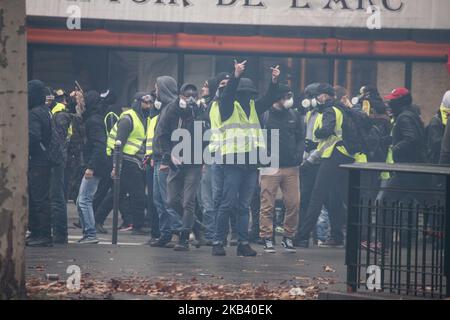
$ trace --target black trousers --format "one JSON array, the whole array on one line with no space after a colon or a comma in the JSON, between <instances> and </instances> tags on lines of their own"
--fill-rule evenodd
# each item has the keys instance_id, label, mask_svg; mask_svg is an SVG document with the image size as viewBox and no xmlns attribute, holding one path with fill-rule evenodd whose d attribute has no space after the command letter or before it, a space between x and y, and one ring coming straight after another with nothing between
<instances>
[{"instance_id":1,"label":"black trousers","mask_svg":"<svg viewBox=\"0 0 450 320\"><path fill-rule=\"evenodd\" d=\"M130 216L131 214L134 229L138 229L144 227L145 210L146 206L145 183L145 172L140 168L138 164L131 161L123 160L120 180L120 202L125 203L128 194L129 200Z\"/></svg>"},{"instance_id":2,"label":"black trousers","mask_svg":"<svg viewBox=\"0 0 450 320\"><path fill-rule=\"evenodd\" d=\"M95 212L95 219L96 223L100 224L104 224L105 220L113 209L113 192L112 187L103 199ZM132 217L130 214L129 203L129 199L130 198L126 197L125 201L121 200L119 202L119 208L123 221L123 225L128 225L132 224Z\"/></svg>"},{"instance_id":3,"label":"black trousers","mask_svg":"<svg viewBox=\"0 0 450 320\"><path fill-rule=\"evenodd\" d=\"M63 241L67 240L68 234L67 219L67 207L65 193L65 184L64 173L65 171L64 164L60 164L62 165L51 167L50 190L50 198L52 218L53 235L56 241L57 240Z\"/></svg>"},{"instance_id":4,"label":"black trousers","mask_svg":"<svg viewBox=\"0 0 450 320\"><path fill-rule=\"evenodd\" d=\"M31 238L45 237L51 239L51 213L49 192L50 188L51 167L36 167L29 167L28 174L29 211L29 219L28 228L31 233Z\"/></svg>"},{"instance_id":5,"label":"black trousers","mask_svg":"<svg viewBox=\"0 0 450 320\"><path fill-rule=\"evenodd\" d=\"M348 187L348 173L343 169L339 168L339 165L355 162L353 159L344 155L335 148L330 158L323 159L318 170L311 196L310 201L306 215L300 224L300 228L298 235L298 240L308 240L311 233L315 227L323 205L329 200L328 206L331 229L331 236L335 241L339 242L343 241L343 226L345 219L345 209L344 204L346 200L346 195Z\"/></svg>"}]
</instances>

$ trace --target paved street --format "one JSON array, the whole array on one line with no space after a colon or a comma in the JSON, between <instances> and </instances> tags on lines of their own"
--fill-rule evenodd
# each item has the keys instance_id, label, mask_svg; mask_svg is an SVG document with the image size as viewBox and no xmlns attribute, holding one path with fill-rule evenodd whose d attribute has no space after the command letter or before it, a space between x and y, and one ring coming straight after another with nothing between
<instances>
[{"instance_id":1,"label":"paved street","mask_svg":"<svg viewBox=\"0 0 450 320\"><path fill-rule=\"evenodd\" d=\"M70 241L68 245L56 245L51 248L27 248L26 253L28 278L36 277L44 279L46 274L58 274L61 280L67 279L66 268L70 265L78 265L81 269L82 274L92 279L108 281L113 278L124 279L138 277L154 280L159 279L173 279L183 282L197 281L207 283L217 283L238 285L244 283L256 285L264 284L270 287L282 286L289 287L317 285L322 289L328 289L334 291L345 290L344 249L324 249L314 248L298 250L296 254L285 254L280 246L276 254L268 254L264 253L261 246L253 245L258 252L258 256L254 258L237 257L235 253L236 247L227 247L227 257L211 257L211 247L191 248L190 252L176 252L171 249L152 248L144 244L149 238L142 236L132 236L130 232L119 233L119 246L111 246L111 235L102 235L100 245L82 245L74 243L80 236L80 230L72 227L77 218L72 203L69 207L70 214L69 225ZM111 217L106 224L107 229L111 230Z\"/></svg>"}]
</instances>

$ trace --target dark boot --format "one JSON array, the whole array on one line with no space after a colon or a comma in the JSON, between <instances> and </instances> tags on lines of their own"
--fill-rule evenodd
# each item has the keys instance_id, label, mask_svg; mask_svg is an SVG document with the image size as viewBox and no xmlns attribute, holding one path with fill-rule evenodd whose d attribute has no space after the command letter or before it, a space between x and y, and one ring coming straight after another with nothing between
<instances>
[{"instance_id":1,"label":"dark boot","mask_svg":"<svg viewBox=\"0 0 450 320\"><path fill-rule=\"evenodd\" d=\"M212 248L212 255L215 256L226 256L226 252L223 245L219 244L214 244Z\"/></svg>"},{"instance_id":2,"label":"dark boot","mask_svg":"<svg viewBox=\"0 0 450 320\"><path fill-rule=\"evenodd\" d=\"M249 244L239 244L237 247L237 256L246 256L244 257L256 256L257 254L257 252L252 249Z\"/></svg>"},{"instance_id":3,"label":"dark boot","mask_svg":"<svg viewBox=\"0 0 450 320\"><path fill-rule=\"evenodd\" d=\"M175 245L174 250L177 251L189 251L189 238L190 232L183 231L180 236L178 244Z\"/></svg>"}]
</instances>

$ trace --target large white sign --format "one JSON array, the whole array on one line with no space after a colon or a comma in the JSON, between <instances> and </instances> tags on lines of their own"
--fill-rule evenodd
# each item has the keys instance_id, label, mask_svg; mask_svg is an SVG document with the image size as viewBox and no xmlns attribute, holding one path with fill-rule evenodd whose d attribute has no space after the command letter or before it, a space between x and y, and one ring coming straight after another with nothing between
<instances>
[{"instance_id":1,"label":"large white sign","mask_svg":"<svg viewBox=\"0 0 450 320\"><path fill-rule=\"evenodd\" d=\"M27 15L34 16L69 17L74 14L80 14L82 18L137 21L195 23L241 24L248 25L338 27L366 28L373 21L379 22L380 28L431 29L450 29L450 0L27 0Z\"/></svg>"}]
</instances>

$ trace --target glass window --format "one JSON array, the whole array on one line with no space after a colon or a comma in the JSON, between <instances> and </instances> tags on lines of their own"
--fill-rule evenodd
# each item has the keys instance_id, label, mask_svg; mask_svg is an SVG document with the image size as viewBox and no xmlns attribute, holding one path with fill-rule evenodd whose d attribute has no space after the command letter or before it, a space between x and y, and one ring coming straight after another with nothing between
<instances>
[{"instance_id":1,"label":"glass window","mask_svg":"<svg viewBox=\"0 0 450 320\"><path fill-rule=\"evenodd\" d=\"M157 77L164 75L171 76L177 80L177 55L169 53L130 51L112 51L110 54L109 79L109 86L117 93L118 99L117 103L121 106L129 106L135 93L139 91L145 91L149 92L154 89Z\"/></svg>"},{"instance_id":2,"label":"glass window","mask_svg":"<svg viewBox=\"0 0 450 320\"><path fill-rule=\"evenodd\" d=\"M191 83L197 86L199 91L205 81L214 77L215 73L215 56L209 55L184 55L184 83Z\"/></svg>"},{"instance_id":3,"label":"glass window","mask_svg":"<svg viewBox=\"0 0 450 320\"><path fill-rule=\"evenodd\" d=\"M92 89L97 90L102 90L107 87L107 50L103 48L65 47L42 46L36 47L31 46L29 61L31 65L29 78L41 79L45 84L53 88L62 88L68 91L74 89L74 81L77 80L84 90Z\"/></svg>"}]
</instances>

